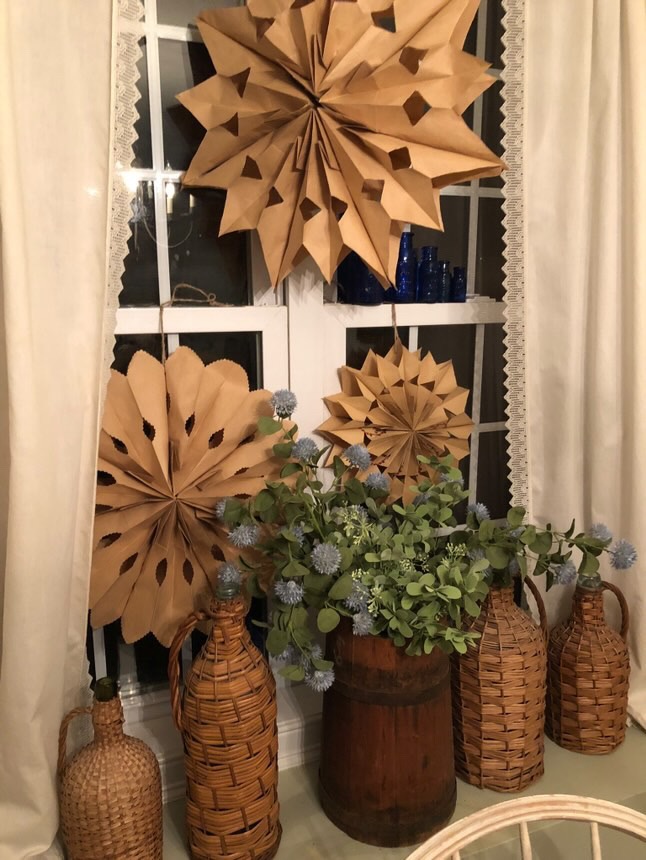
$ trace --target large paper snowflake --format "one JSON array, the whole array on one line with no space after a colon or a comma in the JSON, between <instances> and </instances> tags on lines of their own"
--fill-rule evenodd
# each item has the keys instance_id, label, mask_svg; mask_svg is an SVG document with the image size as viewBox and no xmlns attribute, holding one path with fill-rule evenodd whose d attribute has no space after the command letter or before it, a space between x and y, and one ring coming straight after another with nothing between
<instances>
[{"instance_id":1,"label":"large paper snowflake","mask_svg":"<svg viewBox=\"0 0 646 860\"><path fill-rule=\"evenodd\" d=\"M206 135L183 180L185 185L228 189L220 233L257 228L270 276L274 285L310 254L328 281L349 249L357 252L385 285L394 281L400 235L406 222L442 230L439 189L470 178L497 175L504 165L467 126L460 115L494 80L484 73L487 64L461 50L480 0L248 0L246 7L208 10L200 14L197 25L219 73L178 97L206 129Z\"/></svg>"},{"instance_id":2,"label":"large paper snowflake","mask_svg":"<svg viewBox=\"0 0 646 860\"><path fill-rule=\"evenodd\" d=\"M169 645L179 624L191 613L202 596L212 594L222 562L238 562L239 552L228 540L228 531L216 515L215 506L221 498L255 496L265 485L265 481L278 478L282 462L274 457L272 447L283 434L263 435L256 431L259 417L273 415L269 391L250 391L245 370L227 359L206 365L188 347L179 347L163 365L145 352L136 352L125 375L113 371L109 383L99 449L95 542L90 593L91 622L95 628L121 618L124 641L133 642L151 631L163 645Z\"/></svg>"},{"instance_id":3,"label":"large paper snowflake","mask_svg":"<svg viewBox=\"0 0 646 860\"><path fill-rule=\"evenodd\" d=\"M410 488L424 477L437 478L432 466L420 464L417 455L441 457L449 455L457 462L467 455L473 423L464 411L470 391L457 385L453 364L449 361L438 364L430 353L421 359L421 350L411 352L398 340L385 357L369 352L360 370L345 366L339 370L342 392L323 399L332 415L316 431L332 442L329 461L351 444L365 444L373 458L372 472L376 467L391 478L391 500L402 499L408 504L417 492Z\"/></svg>"}]
</instances>

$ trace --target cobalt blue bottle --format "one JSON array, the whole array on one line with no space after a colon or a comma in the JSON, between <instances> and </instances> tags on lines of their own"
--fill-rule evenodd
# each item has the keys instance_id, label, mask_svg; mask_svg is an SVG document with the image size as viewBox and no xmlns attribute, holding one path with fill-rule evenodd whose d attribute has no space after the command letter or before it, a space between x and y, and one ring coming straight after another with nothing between
<instances>
[{"instance_id":1,"label":"cobalt blue bottle","mask_svg":"<svg viewBox=\"0 0 646 860\"><path fill-rule=\"evenodd\" d=\"M449 302L451 299L451 286L450 261L438 261L439 278L438 291L439 289L438 301L442 303Z\"/></svg>"},{"instance_id":2,"label":"cobalt blue bottle","mask_svg":"<svg viewBox=\"0 0 646 860\"><path fill-rule=\"evenodd\" d=\"M451 282L451 291L450 298L451 302L457 302L461 303L466 302L467 287L466 280L466 272L464 267L455 266L453 272Z\"/></svg>"},{"instance_id":3,"label":"cobalt blue bottle","mask_svg":"<svg viewBox=\"0 0 646 860\"><path fill-rule=\"evenodd\" d=\"M436 266L438 250L436 246L424 246L421 250L421 258L418 269L417 302L428 303L437 302L437 293L436 278L434 281L434 267Z\"/></svg>"},{"instance_id":4,"label":"cobalt blue bottle","mask_svg":"<svg viewBox=\"0 0 646 860\"><path fill-rule=\"evenodd\" d=\"M416 301L417 279L417 264L416 253L413 247L413 232L403 232L401 237L398 261L396 271L395 294L394 301L398 303L411 303Z\"/></svg>"}]
</instances>

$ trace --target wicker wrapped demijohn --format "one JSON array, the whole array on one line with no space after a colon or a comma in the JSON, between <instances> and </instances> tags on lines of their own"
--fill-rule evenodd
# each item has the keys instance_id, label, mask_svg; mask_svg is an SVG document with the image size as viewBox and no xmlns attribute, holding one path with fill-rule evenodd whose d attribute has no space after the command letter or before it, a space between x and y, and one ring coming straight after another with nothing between
<instances>
[{"instance_id":1,"label":"wicker wrapped demijohn","mask_svg":"<svg viewBox=\"0 0 646 860\"><path fill-rule=\"evenodd\" d=\"M546 719L546 732L553 740L566 749L587 754L600 755L612 752L625 738L630 667L628 650L625 640L628 628L628 607L621 591L610 583L600 581L597 586L587 587L577 586L574 595L572 614L568 620L554 628L550 636L548 650L548 693ZM607 623L604 616L603 597L605 590L611 591L619 599L622 615L621 633L617 633Z\"/></svg>"},{"instance_id":2,"label":"wicker wrapped demijohn","mask_svg":"<svg viewBox=\"0 0 646 860\"><path fill-rule=\"evenodd\" d=\"M73 709L63 720L60 731L58 768L61 829L69 860L162 860L163 823L160 770L154 753L143 741L123 734L123 710L115 682L107 677L96 682L94 707ZM66 763L66 740L68 727L72 719L83 713L91 713L94 731L94 740Z\"/></svg>"},{"instance_id":3,"label":"wicker wrapped demijohn","mask_svg":"<svg viewBox=\"0 0 646 860\"><path fill-rule=\"evenodd\" d=\"M533 582L525 579L537 602L540 618L540 627L529 614L514 603L512 587L492 586L483 604L481 613L467 628L481 634L474 647L452 658L452 683L454 738L457 774L468 783L501 792L523 791L543 774L545 697L546 693L546 618L542 600Z\"/></svg>"},{"instance_id":4,"label":"wicker wrapped demijohn","mask_svg":"<svg viewBox=\"0 0 646 860\"><path fill-rule=\"evenodd\" d=\"M174 719L184 741L186 784L186 825L191 856L196 860L268 860L277 853L281 835L277 789L277 711L274 679L266 660L254 645L245 624L246 606L236 583L219 583L217 598L212 601L208 612L193 613L176 633L169 655L169 672ZM184 641L200 621L212 619L210 636L188 671L182 696L179 684L179 655Z\"/></svg>"}]
</instances>

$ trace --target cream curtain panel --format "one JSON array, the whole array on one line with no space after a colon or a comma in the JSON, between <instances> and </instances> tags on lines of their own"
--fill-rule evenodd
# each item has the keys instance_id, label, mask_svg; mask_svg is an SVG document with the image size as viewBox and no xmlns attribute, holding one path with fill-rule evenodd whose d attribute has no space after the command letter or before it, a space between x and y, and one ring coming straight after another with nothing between
<instances>
[{"instance_id":1,"label":"cream curtain panel","mask_svg":"<svg viewBox=\"0 0 646 860\"><path fill-rule=\"evenodd\" d=\"M574 515L579 524L606 523L616 536L633 540L641 556L636 568L623 574L605 566L601 571L624 590L633 614L630 638L632 665L630 704L631 714L646 727L646 360L646 62L646 2L636 0L527 0L525 54L525 134L524 149L526 250L525 259L528 444L531 505L534 517L567 526ZM556 588L549 594L552 613L569 606L569 596Z\"/></svg>"},{"instance_id":2,"label":"cream curtain panel","mask_svg":"<svg viewBox=\"0 0 646 860\"><path fill-rule=\"evenodd\" d=\"M113 146L111 98L114 69L113 30L115 18L112 0L21 0L0 2L0 202L1 237L0 278L3 340L0 346L0 417L3 429L0 451L4 568L0 575L1 642L0 663L0 860L61 856L52 844L58 827L55 775L58 730L63 713L81 702L89 689L85 645L101 382L104 375L106 300L113 262L109 250Z\"/></svg>"}]
</instances>

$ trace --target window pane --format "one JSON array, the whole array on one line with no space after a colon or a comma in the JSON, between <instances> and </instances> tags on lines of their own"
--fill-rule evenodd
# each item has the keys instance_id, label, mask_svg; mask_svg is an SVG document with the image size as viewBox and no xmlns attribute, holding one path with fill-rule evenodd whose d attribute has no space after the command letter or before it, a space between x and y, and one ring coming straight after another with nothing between
<instances>
[{"instance_id":1,"label":"window pane","mask_svg":"<svg viewBox=\"0 0 646 860\"><path fill-rule=\"evenodd\" d=\"M142 39L139 43L143 53L137 64L137 69L140 76L137 82L137 88L141 97L135 105L139 116L134 127L138 137L133 145L134 159L133 166L140 168L153 168L152 157L150 111L148 81L146 49L146 40Z\"/></svg>"},{"instance_id":2,"label":"window pane","mask_svg":"<svg viewBox=\"0 0 646 860\"><path fill-rule=\"evenodd\" d=\"M216 8L242 5L235 0L191 0L157 0L157 9L158 23L166 25L185 26L194 25L197 14L207 8Z\"/></svg>"},{"instance_id":3,"label":"window pane","mask_svg":"<svg viewBox=\"0 0 646 860\"><path fill-rule=\"evenodd\" d=\"M502 56L503 46L502 42L503 30L502 20L504 12L502 0L489 0L487 8L486 43L485 58L495 69L502 69Z\"/></svg>"},{"instance_id":4,"label":"window pane","mask_svg":"<svg viewBox=\"0 0 646 860\"><path fill-rule=\"evenodd\" d=\"M162 353L161 336L157 334L133 334L131 335L117 335L115 339L114 358L111 367L121 373L126 374L131 359L138 350L142 350L152 355L161 361Z\"/></svg>"},{"instance_id":5,"label":"window pane","mask_svg":"<svg viewBox=\"0 0 646 860\"><path fill-rule=\"evenodd\" d=\"M204 129L188 110L176 100L177 94L212 76L215 72L206 48L202 43L160 40L159 45L164 153L165 165L174 170L186 170L205 133Z\"/></svg>"},{"instance_id":6,"label":"window pane","mask_svg":"<svg viewBox=\"0 0 646 860\"><path fill-rule=\"evenodd\" d=\"M504 330L502 325L486 325L485 330L483 365L483 376L481 406L481 423L497 422L506 420L504 393Z\"/></svg>"},{"instance_id":7,"label":"window pane","mask_svg":"<svg viewBox=\"0 0 646 860\"><path fill-rule=\"evenodd\" d=\"M474 55L476 54L477 32L478 13L476 14L466 37L464 45L464 51Z\"/></svg>"},{"instance_id":8,"label":"window pane","mask_svg":"<svg viewBox=\"0 0 646 860\"><path fill-rule=\"evenodd\" d=\"M259 370L261 351L261 334L256 332L237 332L235 333L213 333L183 334L179 336L180 345L188 346L196 352L205 364L221 359L229 359L241 365L247 373L251 390L262 387L262 374Z\"/></svg>"},{"instance_id":9,"label":"window pane","mask_svg":"<svg viewBox=\"0 0 646 860\"><path fill-rule=\"evenodd\" d=\"M510 487L507 462L508 458L505 430L500 432L481 433L479 441L478 476L477 491L477 500L486 505L493 519L505 517L511 504Z\"/></svg>"},{"instance_id":10,"label":"window pane","mask_svg":"<svg viewBox=\"0 0 646 860\"><path fill-rule=\"evenodd\" d=\"M491 297L497 300L502 300L504 294L503 283L504 278L503 269L503 257L504 247L502 217L502 200L494 198L480 198L479 203L478 233L476 271L476 292L482 295Z\"/></svg>"},{"instance_id":11,"label":"window pane","mask_svg":"<svg viewBox=\"0 0 646 860\"><path fill-rule=\"evenodd\" d=\"M458 385L465 388L469 389L470 393L467 401L466 412L470 415L472 404L472 395L471 391L473 383L476 327L472 325L451 325L449 326L427 326L419 328L418 343L424 354L430 352L437 363L452 360Z\"/></svg>"},{"instance_id":12,"label":"window pane","mask_svg":"<svg viewBox=\"0 0 646 860\"><path fill-rule=\"evenodd\" d=\"M438 246L438 260L449 260L453 266L466 266L468 253L468 237L469 199L465 197L451 196L444 195L441 199L441 207L444 226L444 232L429 229L424 227L412 226L414 236L413 241L414 247L418 249L429 244Z\"/></svg>"},{"instance_id":13,"label":"window pane","mask_svg":"<svg viewBox=\"0 0 646 860\"><path fill-rule=\"evenodd\" d=\"M361 367L370 349L381 355L385 355L391 348L394 342L393 327L378 327L374 328L350 328L346 330L346 365L357 369ZM408 327L399 327L398 330L400 338L404 345L408 346L409 331Z\"/></svg>"},{"instance_id":14,"label":"window pane","mask_svg":"<svg viewBox=\"0 0 646 860\"><path fill-rule=\"evenodd\" d=\"M123 288L119 298L120 306L147 306L159 304L157 254L153 182L148 179L138 182L136 193L132 203L131 235L128 241L128 254L124 262L125 269L122 278Z\"/></svg>"},{"instance_id":15,"label":"window pane","mask_svg":"<svg viewBox=\"0 0 646 860\"><path fill-rule=\"evenodd\" d=\"M503 157L502 134L502 82L497 80L483 95L483 115L482 138L485 143L496 155ZM502 187L503 181L502 176L484 178L481 185L493 187Z\"/></svg>"},{"instance_id":16,"label":"window pane","mask_svg":"<svg viewBox=\"0 0 646 860\"><path fill-rule=\"evenodd\" d=\"M211 189L178 190L172 199L167 200L169 261L171 288L182 282L197 287L208 293L214 293L218 302L233 305L249 305L249 288L247 270L247 234L238 231L218 238L219 229L225 200L225 192Z\"/></svg>"}]
</instances>

